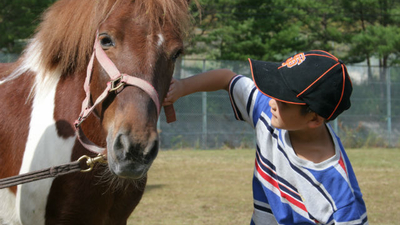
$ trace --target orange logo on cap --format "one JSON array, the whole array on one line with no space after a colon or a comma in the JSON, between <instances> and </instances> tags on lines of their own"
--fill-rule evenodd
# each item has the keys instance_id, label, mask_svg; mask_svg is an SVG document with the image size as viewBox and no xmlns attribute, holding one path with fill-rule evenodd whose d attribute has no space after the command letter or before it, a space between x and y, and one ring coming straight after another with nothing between
<instances>
[{"instance_id":1,"label":"orange logo on cap","mask_svg":"<svg viewBox=\"0 0 400 225\"><path fill-rule=\"evenodd\" d=\"M303 62L304 62L306 58L304 53L299 53L292 57L287 59L284 63L283 61L281 68L282 67L288 66L286 67L291 68L297 65L299 65Z\"/></svg>"}]
</instances>

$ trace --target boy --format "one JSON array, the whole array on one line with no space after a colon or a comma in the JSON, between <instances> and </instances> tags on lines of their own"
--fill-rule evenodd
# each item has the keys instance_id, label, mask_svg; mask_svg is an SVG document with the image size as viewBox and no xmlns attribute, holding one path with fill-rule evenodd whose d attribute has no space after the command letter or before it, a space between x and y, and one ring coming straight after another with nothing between
<instances>
[{"instance_id":1,"label":"boy","mask_svg":"<svg viewBox=\"0 0 400 225\"><path fill-rule=\"evenodd\" d=\"M349 108L352 85L345 65L334 56L324 51L317 50L298 54L279 64L249 59L253 80L234 73L226 69L214 70L181 80L173 80L164 105L172 104L180 97L196 92L224 89L228 91L236 118L247 122L255 128L257 138L255 167L253 181L254 211L250 224L368 224L366 209L359 186L349 160L339 139L326 122L334 119L341 113Z\"/></svg>"}]
</instances>

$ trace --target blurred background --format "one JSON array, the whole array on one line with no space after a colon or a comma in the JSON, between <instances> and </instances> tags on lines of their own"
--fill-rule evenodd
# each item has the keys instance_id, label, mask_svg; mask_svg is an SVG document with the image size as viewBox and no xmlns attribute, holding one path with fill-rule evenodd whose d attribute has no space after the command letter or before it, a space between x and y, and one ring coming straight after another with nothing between
<instances>
[{"instance_id":1,"label":"blurred background","mask_svg":"<svg viewBox=\"0 0 400 225\"><path fill-rule=\"evenodd\" d=\"M316 49L328 51L342 60L346 64L354 86L351 108L330 124L342 140L345 147L357 148L366 147L399 147L400 121L400 1L396 0L236 0L199 0L191 3L192 28L187 38L185 54L177 60L174 77L183 78L212 69L229 68L239 74L250 76L247 58L279 62L296 53ZM253 131L250 126L235 120L232 111L227 93L223 91L209 93L198 93L178 100L175 104L178 121L168 125L162 112L158 123L162 149L192 148L197 149L222 148L251 148L255 146ZM15 0L11 1L1 0L0 5L0 62L12 62L17 60L39 23L41 14L55 0Z\"/></svg>"}]
</instances>

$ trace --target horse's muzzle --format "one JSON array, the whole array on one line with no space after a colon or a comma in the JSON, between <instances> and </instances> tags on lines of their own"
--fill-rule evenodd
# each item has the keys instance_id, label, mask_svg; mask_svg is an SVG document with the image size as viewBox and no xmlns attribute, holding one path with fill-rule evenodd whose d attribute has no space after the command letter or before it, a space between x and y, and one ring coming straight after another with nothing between
<instances>
[{"instance_id":1,"label":"horse's muzzle","mask_svg":"<svg viewBox=\"0 0 400 225\"><path fill-rule=\"evenodd\" d=\"M157 157L159 145L158 136L155 132L149 137L141 140L130 135L122 133L117 134L112 143L108 143L107 153L110 170L115 174L120 177L130 179L140 179L144 177L149 169L153 161Z\"/></svg>"}]
</instances>

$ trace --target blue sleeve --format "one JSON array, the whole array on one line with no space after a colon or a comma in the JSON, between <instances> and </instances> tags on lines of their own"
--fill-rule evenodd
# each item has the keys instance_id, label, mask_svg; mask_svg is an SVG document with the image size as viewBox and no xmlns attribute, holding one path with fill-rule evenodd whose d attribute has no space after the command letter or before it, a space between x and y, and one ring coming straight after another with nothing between
<instances>
[{"instance_id":1,"label":"blue sleeve","mask_svg":"<svg viewBox=\"0 0 400 225\"><path fill-rule=\"evenodd\" d=\"M360 208L360 206L357 201L353 201L352 204L350 204L337 210L333 215L334 221L338 223L342 223L355 224L363 224L361 225L367 224L368 220L367 219L366 211Z\"/></svg>"},{"instance_id":2,"label":"blue sleeve","mask_svg":"<svg viewBox=\"0 0 400 225\"><path fill-rule=\"evenodd\" d=\"M256 101L255 99L255 104L253 112L253 122L254 126L260 117L262 112L264 112L270 119L272 115L269 104L269 101L272 99L259 92L257 92Z\"/></svg>"},{"instance_id":3,"label":"blue sleeve","mask_svg":"<svg viewBox=\"0 0 400 225\"><path fill-rule=\"evenodd\" d=\"M269 107L269 102L270 98L266 96L259 92L251 79L241 75L238 75L232 79L229 90L229 94L231 102L232 107L235 114L236 119L248 122L250 124L254 127L260 116L263 111L270 117L271 115Z\"/></svg>"},{"instance_id":4,"label":"blue sleeve","mask_svg":"<svg viewBox=\"0 0 400 225\"><path fill-rule=\"evenodd\" d=\"M345 162L350 184L353 191L354 199L350 204L337 210L334 214L335 221L339 222L358 221L353 224L368 224L367 211L365 203L362 196L362 193L357 180L349 159L340 141L338 142L340 146L343 157Z\"/></svg>"}]
</instances>

